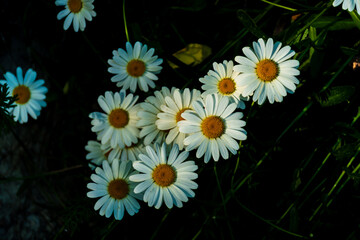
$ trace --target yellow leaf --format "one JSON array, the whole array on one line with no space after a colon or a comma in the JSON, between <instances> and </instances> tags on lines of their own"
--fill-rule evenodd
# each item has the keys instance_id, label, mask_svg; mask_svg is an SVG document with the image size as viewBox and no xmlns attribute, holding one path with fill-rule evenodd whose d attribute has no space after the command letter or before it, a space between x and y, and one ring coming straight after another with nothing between
<instances>
[{"instance_id":1,"label":"yellow leaf","mask_svg":"<svg viewBox=\"0 0 360 240\"><path fill-rule=\"evenodd\" d=\"M180 61L187 65L195 66L199 64L206 58L211 54L211 48L205 45L194 43L189 43L185 48L180 50L173 54L173 56L177 58ZM173 68L178 68L178 66L170 61L168 61L170 66Z\"/></svg>"}]
</instances>

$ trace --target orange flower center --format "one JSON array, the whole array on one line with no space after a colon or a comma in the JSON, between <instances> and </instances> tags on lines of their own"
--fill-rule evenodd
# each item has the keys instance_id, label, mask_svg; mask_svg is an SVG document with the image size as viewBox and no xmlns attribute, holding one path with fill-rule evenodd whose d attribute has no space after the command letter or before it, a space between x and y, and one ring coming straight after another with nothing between
<instances>
[{"instance_id":1,"label":"orange flower center","mask_svg":"<svg viewBox=\"0 0 360 240\"><path fill-rule=\"evenodd\" d=\"M201 129L203 134L208 138L217 138L221 136L224 132L225 130L225 126L223 121L220 117L216 116L210 116L208 117L204 118L201 124Z\"/></svg>"},{"instance_id":2,"label":"orange flower center","mask_svg":"<svg viewBox=\"0 0 360 240\"><path fill-rule=\"evenodd\" d=\"M143 75L146 69L146 66L144 62L140 60L134 59L129 62L128 61L127 67L127 71L129 75L135 77L139 77Z\"/></svg>"},{"instance_id":3,"label":"orange flower center","mask_svg":"<svg viewBox=\"0 0 360 240\"><path fill-rule=\"evenodd\" d=\"M116 128L122 128L126 126L128 124L129 120L129 116L128 112L122 109L118 108L111 111L108 117L108 118L110 125L111 125Z\"/></svg>"},{"instance_id":4,"label":"orange flower center","mask_svg":"<svg viewBox=\"0 0 360 240\"><path fill-rule=\"evenodd\" d=\"M69 10L74 13L77 13L81 11L83 5L82 0L68 0L68 4L67 2Z\"/></svg>"},{"instance_id":5,"label":"orange flower center","mask_svg":"<svg viewBox=\"0 0 360 240\"><path fill-rule=\"evenodd\" d=\"M108 185L107 189L110 196L115 199L119 199L119 200L124 198L128 195L129 191L129 186L127 182L125 180L121 179L114 179L116 180L112 180Z\"/></svg>"},{"instance_id":6,"label":"orange flower center","mask_svg":"<svg viewBox=\"0 0 360 240\"><path fill-rule=\"evenodd\" d=\"M223 78L225 79L221 79L218 83L218 89L221 94L225 95L229 95L235 92L236 89L234 80L230 78Z\"/></svg>"},{"instance_id":7,"label":"orange flower center","mask_svg":"<svg viewBox=\"0 0 360 240\"><path fill-rule=\"evenodd\" d=\"M180 115L187 110L191 110L191 108L185 108L181 109L178 113L177 111L176 118L176 122L178 122L184 120L186 120Z\"/></svg>"},{"instance_id":8,"label":"orange flower center","mask_svg":"<svg viewBox=\"0 0 360 240\"><path fill-rule=\"evenodd\" d=\"M174 169L174 168L167 164L160 164L153 170L152 177L155 183L160 186L163 187L167 187L174 183L176 179L176 173Z\"/></svg>"},{"instance_id":9,"label":"orange flower center","mask_svg":"<svg viewBox=\"0 0 360 240\"><path fill-rule=\"evenodd\" d=\"M268 59L264 59L257 63L256 69L256 73L259 79L266 82L267 81L271 81L275 79L278 75L279 73L278 64L273 61Z\"/></svg>"},{"instance_id":10,"label":"orange flower center","mask_svg":"<svg viewBox=\"0 0 360 240\"><path fill-rule=\"evenodd\" d=\"M24 104L28 102L30 98L31 94L30 90L27 86L23 85L19 85L13 89L12 95L15 96L17 100L15 102L19 104Z\"/></svg>"}]
</instances>

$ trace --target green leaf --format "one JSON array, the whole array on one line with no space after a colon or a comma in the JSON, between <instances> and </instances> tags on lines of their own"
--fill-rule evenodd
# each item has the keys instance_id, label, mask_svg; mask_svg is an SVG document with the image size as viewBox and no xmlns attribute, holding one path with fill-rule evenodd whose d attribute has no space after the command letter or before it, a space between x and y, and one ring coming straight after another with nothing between
<instances>
[{"instance_id":1,"label":"green leaf","mask_svg":"<svg viewBox=\"0 0 360 240\"><path fill-rule=\"evenodd\" d=\"M356 25L353 20L349 19L344 19L334 16L323 16L319 18L312 24L312 27L319 28L325 28L331 31L342 30L346 30L351 29L356 27Z\"/></svg>"},{"instance_id":2,"label":"green leaf","mask_svg":"<svg viewBox=\"0 0 360 240\"><path fill-rule=\"evenodd\" d=\"M258 28L255 22L244 10L240 9L237 12L237 16L247 30L251 33L258 38L267 38L266 34Z\"/></svg>"},{"instance_id":3,"label":"green leaf","mask_svg":"<svg viewBox=\"0 0 360 240\"><path fill-rule=\"evenodd\" d=\"M357 50L353 48L342 46L340 46L340 50L345 54L349 56L353 56L359 54L359 50Z\"/></svg>"},{"instance_id":4,"label":"green leaf","mask_svg":"<svg viewBox=\"0 0 360 240\"><path fill-rule=\"evenodd\" d=\"M318 95L317 99L321 106L326 107L333 106L341 103L348 100L354 93L355 92L355 88L352 86L337 86L329 89L326 94L325 99L323 97L319 97Z\"/></svg>"},{"instance_id":5,"label":"green leaf","mask_svg":"<svg viewBox=\"0 0 360 240\"><path fill-rule=\"evenodd\" d=\"M349 13L352 19L355 26L359 29L360 29L360 18L359 14L354 11L350 12Z\"/></svg>"},{"instance_id":6,"label":"green leaf","mask_svg":"<svg viewBox=\"0 0 360 240\"><path fill-rule=\"evenodd\" d=\"M360 143L359 142L356 142L352 143L346 144L335 150L333 153L337 160L341 161L345 160L349 160L356 152L360 145Z\"/></svg>"}]
</instances>

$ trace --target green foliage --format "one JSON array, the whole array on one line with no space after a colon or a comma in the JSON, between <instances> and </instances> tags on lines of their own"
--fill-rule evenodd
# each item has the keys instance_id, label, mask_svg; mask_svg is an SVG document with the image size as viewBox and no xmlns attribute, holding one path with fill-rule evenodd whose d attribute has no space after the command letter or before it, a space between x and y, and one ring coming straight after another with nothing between
<instances>
[{"instance_id":1,"label":"green foliage","mask_svg":"<svg viewBox=\"0 0 360 240\"><path fill-rule=\"evenodd\" d=\"M14 122L12 114L10 114L9 109L13 108L15 106L14 101L15 103L15 98L13 97L8 95L8 87L9 86L0 84L0 135L5 132L10 125L14 124Z\"/></svg>"},{"instance_id":2,"label":"green foliage","mask_svg":"<svg viewBox=\"0 0 360 240\"><path fill-rule=\"evenodd\" d=\"M355 87L351 86L335 86L337 87L332 87L327 91L323 94L321 94L325 96L317 96L317 99L321 106L326 107L333 106L341 103L350 99L350 98L355 92Z\"/></svg>"}]
</instances>

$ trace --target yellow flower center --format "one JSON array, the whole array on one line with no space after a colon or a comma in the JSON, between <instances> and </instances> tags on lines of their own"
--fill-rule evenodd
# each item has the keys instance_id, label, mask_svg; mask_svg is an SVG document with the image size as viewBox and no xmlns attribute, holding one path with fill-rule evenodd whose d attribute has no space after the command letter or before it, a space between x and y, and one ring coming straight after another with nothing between
<instances>
[{"instance_id":1,"label":"yellow flower center","mask_svg":"<svg viewBox=\"0 0 360 240\"><path fill-rule=\"evenodd\" d=\"M184 120L186 120L180 115L187 110L191 110L191 108L185 108L181 109L178 113L177 111L176 118L176 122L178 122Z\"/></svg>"},{"instance_id":2,"label":"yellow flower center","mask_svg":"<svg viewBox=\"0 0 360 240\"><path fill-rule=\"evenodd\" d=\"M23 85L19 85L13 89L12 95L14 96L16 95L17 100L15 102L19 104L24 104L28 102L30 98L31 94L30 90L27 86Z\"/></svg>"},{"instance_id":3,"label":"yellow flower center","mask_svg":"<svg viewBox=\"0 0 360 240\"><path fill-rule=\"evenodd\" d=\"M119 200L124 198L128 195L129 191L129 186L127 182L125 180L121 179L116 179L109 182L107 189L110 196L115 199L119 199Z\"/></svg>"},{"instance_id":4,"label":"yellow flower center","mask_svg":"<svg viewBox=\"0 0 360 240\"><path fill-rule=\"evenodd\" d=\"M225 130L225 126L223 121L220 117L216 116L210 116L208 117L204 118L201 124L201 129L203 134L208 138L217 138L221 136L224 132Z\"/></svg>"},{"instance_id":5,"label":"yellow flower center","mask_svg":"<svg viewBox=\"0 0 360 240\"><path fill-rule=\"evenodd\" d=\"M166 164L160 164L153 170L152 177L155 183L160 186L163 187L167 187L174 183L176 179L176 173L174 169L170 165Z\"/></svg>"},{"instance_id":6,"label":"yellow flower center","mask_svg":"<svg viewBox=\"0 0 360 240\"><path fill-rule=\"evenodd\" d=\"M108 118L110 125L111 125L116 128L122 128L126 126L128 124L129 120L129 116L128 112L122 109L118 108L111 111L108 117Z\"/></svg>"},{"instance_id":7,"label":"yellow flower center","mask_svg":"<svg viewBox=\"0 0 360 240\"><path fill-rule=\"evenodd\" d=\"M144 62L140 60L134 59L129 62L128 61L127 67L127 71L129 75L135 77L139 77L143 75L146 69L146 66Z\"/></svg>"},{"instance_id":8,"label":"yellow flower center","mask_svg":"<svg viewBox=\"0 0 360 240\"><path fill-rule=\"evenodd\" d=\"M218 83L218 89L221 94L225 95L229 95L235 92L236 88L234 80L230 78L223 78L225 79L221 79Z\"/></svg>"},{"instance_id":9,"label":"yellow flower center","mask_svg":"<svg viewBox=\"0 0 360 240\"><path fill-rule=\"evenodd\" d=\"M278 64L273 61L268 59L264 59L257 63L256 69L256 73L259 79L266 82L267 81L271 81L275 79L278 76L279 72Z\"/></svg>"},{"instance_id":10,"label":"yellow flower center","mask_svg":"<svg viewBox=\"0 0 360 240\"><path fill-rule=\"evenodd\" d=\"M67 4L70 11L74 13L77 13L81 11L83 5L82 0L68 0L68 3Z\"/></svg>"}]
</instances>

